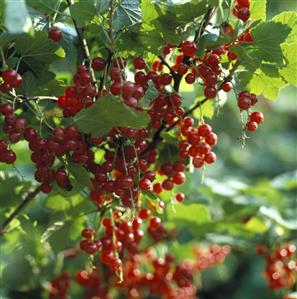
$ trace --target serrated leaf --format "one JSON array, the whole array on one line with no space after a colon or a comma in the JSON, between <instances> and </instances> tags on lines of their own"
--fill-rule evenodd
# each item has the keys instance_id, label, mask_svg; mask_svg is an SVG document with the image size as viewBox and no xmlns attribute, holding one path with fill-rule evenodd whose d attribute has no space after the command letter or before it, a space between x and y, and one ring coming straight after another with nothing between
<instances>
[{"instance_id":1,"label":"serrated leaf","mask_svg":"<svg viewBox=\"0 0 297 299\"><path fill-rule=\"evenodd\" d=\"M50 64L54 61L59 58L55 53L59 47L56 43L49 39L46 32L42 31L37 31L33 37L28 35L22 36L16 40L15 46L16 50L22 57L22 61L26 63L35 74L40 74Z\"/></svg>"},{"instance_id":2,"label":"serrated leaf","mask_svg":"<svg viewBox=\"0 0 297 299\"><path fill-rule=\"evenodd\" d=\"M17 34L27 32L32 28L32 23L24 0L19 0L17 1L7 1L6 3L4 21L5 26L10 34Z\"/></svg>"},{"instance_id":3,"label":"serrated leaf","mask_svg":"<svg viewBox=\"0 0 297 299\"><path fill-rule=\"evenodd\" d=\"M72 174L79 185L83 188L88 187L86 188L92 189L93 186L92 186L89 175L89 172L80 164L69 163L67 166L68 171Z\"/></svg>"},{"instance_id":4,"label":"serrated leaf","mask_svg":"<svg viewBox=\"0 0 297 299\"><path fill-rule=\"evenodd\" d=\"M52 14L52 12L56 12L58 10L61 3L61 0L26 0L27 5L43 13L49 12L49 10Z\"/></svg>"},{"instance_id":5,"label":"serrated leaf","mask_svg":"<svg viewBox=\"0 0 297 299\"><path fill-rule=\"evenodd\" d=\"M245 87L249 91L258 95L263 94L267 99L271 99L272 100L277 98L280 89L286 85L286 82L280 77L271 77L265 74L261 69L257 69L257 70L251 73L251 71L242 72L239 76L241 85Z\"/></svg>"},{"instance_id":6,"label":"serrated leaf","mask_svg":"<svg viewBox=\"0 0 297 299\"><path fill-rule=\"evenodd\" d=\"M282 67L279 72L287 82L293 85L297 86L297 75L296 77L297 69L296 49L297 47L297 13L292 11L293 12L284 12L274 17L273 20L277 22L288 25L292 30L284 42L281 46L286 62L286 66Z\"/></svg>"},{"instance_id":7,"label":"serrated leaf","mask_svg":"<svg viewBox=\"0 0 297 299\"><path fill-rule=\"evenodd\" d=\"M118 99L114 97L110 96L106 96L101 98L94 104L89 108L85 109L81 111L75 116L74 120L79 129L86 133L90 133L94 136L102 136L106 134L114 127L119 126L137 128L141 128L146 127L149 121L148 115L143 112L138 112L133 109L126 106Z\"/></svg>"},{"instance_id":8,"label":"serrated leaf","mask_svg":"<svg viewBox=\"0 0 297 299\"><path fill-rule=\"evenodd\" d=\"M57 194L52 196L47 197L46 201L45 202L45 207L56 211L63 211L69 208L70 207L70 203L69 198L62 197L61 195Z\"/></svg>"},{"instance_id":9,"label":"serrated leaf","mask_svg":"<svg viewBox=\"0 0 297 299\"><path fill-rule=\"evenodd\" d=\"M264 22L255 27L251 31L251 35L253 36L254 40L252 44L246 46L251 50L253 50L253 54L258 60L262 61L266 61L278 63L282 63L283 57L280 45L287 37L291 30L288 26L280 23L273 22L272 20L268 22Z\"/></svg>"},{"instance_id":10,"label":"serrated leaf","mask_svg":"<svg viewBox=\"0 0 297 299\"><path fill-rule=\"evenodd\" d=\"M117 31L123 29L123 27L127 27L132 26L141 22L142 20L142 13L141 9L140 2L139 0L124 0L120 1L115 10L113 18L113 26Z\"/></svg>"},{"instance_id":11,"label":"serrated leaf","mask_svg":"<svg viewBox=\"0 0 297 299\"><path fill-rule=\"evenodd\" d=\"M251 1L250 8L250 19L252 19L254 21L258 20L262 20L265 21L266 19L266 0L261 0L259 1Z\"/></svg>"},{"instance_id":12,"label":"serrated leaf","mask_svg":"<svg viewBox=\"0 0 297 299\"><path fill-rule=\"evenodd\" d=\"M91 22L96 15L97 15L97 11L93 0L84 0L82 1L76 2L75 4L70 7L70 12L72 17L81 25L85 25Z\"/></svg>"}]
</instances>

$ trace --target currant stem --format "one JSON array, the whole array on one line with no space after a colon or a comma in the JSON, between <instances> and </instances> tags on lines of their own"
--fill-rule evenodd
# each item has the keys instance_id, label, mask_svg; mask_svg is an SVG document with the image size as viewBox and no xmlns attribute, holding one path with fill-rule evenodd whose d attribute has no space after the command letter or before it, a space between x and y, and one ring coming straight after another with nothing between
<instances>
[{"instance_id":1,"label":"currant stem","mask_svg":"<svg viewBox=\"0 0 297 299\"><path fill-rule=\"evenodd\" d=\"M16 208L8 217L2 224L0 228L0 235L3 235L7 226L12 222L31 201L39 194L41 190L41 186L38 186L37 188L28 194L25 198Z\"/></svg>"}]
</instances>

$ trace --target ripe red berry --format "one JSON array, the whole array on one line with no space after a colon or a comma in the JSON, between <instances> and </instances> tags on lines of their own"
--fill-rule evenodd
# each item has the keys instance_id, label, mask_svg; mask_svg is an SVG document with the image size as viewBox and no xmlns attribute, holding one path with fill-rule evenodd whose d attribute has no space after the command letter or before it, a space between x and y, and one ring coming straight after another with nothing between
<instances>
[{"instance_id":1,"label":"ripe red berry","mask_svg":"<svg viewBox=\"0 0 297 299\"><path fill-rule=\"evenodd\" d=\"M184 173L182 172L178 172L174 174L172 178L174 184L179 185L184 183L186 178Z\"/></svg>"},{"instance_id":2,"label":"ripe red berry","mask_svg":"<svg viewBox=\"0 0 297 299\"><path fill-rule=\"evenodd\" d=\"M215 87L213 86L206 86L204 90L204 94L206 98L211 99L215 97L216 97L217 93L217 91Z\"/></svg>"},{"instance_id":3,"label":"ripe red berry","mask_svg":"<svg viewBox=\"0 0 297 299\"><path fill-rule=\"evenodd\" d=\"M52 27L48 33L48 37L54 41L55 42L57 42L61 40L62 36L62 32L59 28L55 27L53 27L53 29Z\"/></svg>"},{"instance_id":4,"label":"ripe red berry","mask_svg":"<svg viewBox=\"0 0 297 299\"><path fill-rule=\"evenodd\" d=\"M237 0L237 4L242 7L249 7L250 5L250 0Z\"/></svg>"},{"instance_id":5,"label":"ripe red berry","mask_svg":"<svg viewBox=\"0 0 297 299\"><path fill-rule=\"evenodd\" d=\"M232 88L232 84L229 82L225 82L222 86L222 90L226 92L229 92Z\"/></svg>"},{"instance_id":6,"label":"ripe red berry","mask_svg":"<svg viewBox=\"0 0 297 299\"><path fill-rule=\"evenodd\" d=\"M211 133L212 131L212 129L210 125L206 124L203 124L199 126L198 129L198 134L203 137L205 137Z\"/></svg>"},{"instance_id":7,"label":"ripe red berry","mask_svg":"<svg viewBox=\"0 0 297 299\"><path fill-rule=\"evenodd\" d=\"M216 157L215 153L211 152L209 152L205 155L204 160L206 163L211 164L215 162L216 161Z\"/></svg>"},{"instance_id":8,"label":"ripe red berry","mask_svg":"<svg viewBox=\"0 0 297 299\"><path fill-rule=\"evenodd\" d=\"M179 75L183 75L187 73L188 72L188 68L186 64L182 63L179 63L177 66L177 72Z\"/></svg>"},{"instance_id":9,"label":"ripe red berry","mask_svg":"<svg viewBox=\"0 0 297 299\"><path fill-rule=\"evenodd\" d=\"M182 193L178 193L175 198L177 198L175 199L179 202L183 202L185 199L185 195Z\"/></svg>"},{"instance_id":10,"label":"ripe red berry","mask_svg":"<svg viewBox=\"0 0 297 299\"><path fill-rule=\"evenodd\" d=\"M92 65L93 70L99 72L105 69L106 64L105 60L99 57L97 57L93 59L92 62L91 67Z\"/></svg>"},{"instance_id":11,"label":"ripe red berry","mask_svg":"<svg viewBox=\"0 0 297 299\"><path fill-rule=\"evenodd\" d=\"M238 107L242 110L246 110L250 108L251 106L251 99L248 97L240 97L238 100Z\"/></svg>"},{"instance_id":12,"label":"ripe red berry","mask_svg":"<svg viewBox=\"0 0 297 299\"><path fill-rule=\"evenodd\" d=\"M167 73L165 73L161 75L160 79L160 83L163 85L167 85L171 84L172 79L172 75Z\"/></svg>"},{"instance_id":13,"label":"ripe red berry","mask_svg":"<svg viewBox=\"0 0 297 299\"><path fill-rule=\"evenodd\" d=\"M143 57L138 57L133 60L133 64L135 68L135 69L139 69L140 70L145 68L146 67L146 63Z\"/></svg>"},{"instance_id":14,"label":"ripe red berry","mask_svg":"<svg viewBox=\"0 0 297 299\"><path fill-rule=\"evenodd\" d=\"M152 217L150 221L150 224L149 224L152 229L158 229L161 225L161 219L158 217Z\"/></svg>"},{"instance_id":15,"label":"ripe red berry","mask_svg":"<svg viewBox=\"0 0 297 299\"><path fill-rule=\"evenodd\" d=\"M185 56L190 56L190 57L195 55L196 51L196 44L192 41L185 41L181 46L181 50Z\"/></svg>"},{"instance_id":16,"label":"ripe red berry","mask_svg":"<svg viewBox=\"0 0 297 299\"><path fill-rule=\"evenodd\" d=\"M249 19L250 15L250 11L248 7L242 7L238 9L237 13L237 17L243 21L244 22L245 22Z\"/></svg>"},{"instance_id":17,"label":"ripe red berry","mask_svg":"<svg viewBox=\"0 0 297 299\"><path fill-rule=\"evenodd\" d=\"M142 190L146 191L151 189L151 185L152 185L150 180L146 178L142 179L139 182L139 186Z\"/></svg>"},{"instance_id":18,"label":"ripe red berry","mask_svg":"<svg viewBox=\"0 0 297 299\"><path fill-rule=\"evenodd\" d=\"M87 228L83 229L81 233L82 237L86 238L88 240L92 239L95 235L95 231L91 228Z\"/></svg>"},{"instance_id":19,"label":"ripe red berry","mask_svg":"<svg viewBox=\"0 0 297 299\"><path fill-rule=\"evenodd\" d=\"M185 78L186 83L191 84L193 84L194 83L196 78L194 74L192 73L190 73L186 75Z\"/></svg>"},{"instance_id":20,"label":"ripe red berry","mask_svg":"<svg viewBox=\"0 0 297 299\"><path fill-rule=\"evenodd\" d=\"M173 185L174 185L172 180L168 179L167 179L163 181L162 186L164 190L168 190L168 191L173 189Z\"/></svg>"},{"instance_id":21,"label":"ripe red berry","mask_svg":"<svg viewBox=\"0 0 297 299\"><path fill-rule=\"evenodd\" d=\"M249 121L246 125L246 129L250 132L253 132L257 130L258 126L257 122L253 121Z\"/></svg>"},{"instance_id":22,"label":"ripe red berry","mask_svg":"<svg viewBox=\"0 0 297 299\"><path fill-rule=\"evenodd\" d=\"M217 139L218 139L216 134L212 132L205 137L205 141L208 145L212 147L216 145L217 143Z\"/></svg>"},{"instance_id":23,"label":"ripe red berry","mask_svg":"<svg viewBox=\"0 0 297 299\"><path fill-rule=\"evenodd\" d=\"M193 158L193 161L192 162L194 167L197 168L201 168L204 164L204 160L203 158L198 156L198 157Z\"/></svg>"},{"instance_id":24,"label":"ripe red berry","mask_svg":"<svg viewBox=\"0 0 297 299\"><path fill-rule=\"evenodd\" d=\"M264 115L260 112L253 112L250 116L250 121L252 122L256 122L258 125L264 122Z\"/></svg>"}]
</instances>

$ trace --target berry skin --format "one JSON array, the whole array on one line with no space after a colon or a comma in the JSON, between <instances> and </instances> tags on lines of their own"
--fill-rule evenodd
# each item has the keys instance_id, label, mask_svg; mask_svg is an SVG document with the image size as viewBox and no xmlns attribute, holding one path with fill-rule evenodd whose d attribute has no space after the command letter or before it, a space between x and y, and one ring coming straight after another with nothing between
<instances>
[{"instance_id":1,"label":"berry skin","mask_svg":"<svg viewBox=\"0 0 297 299\"><path fill-rule=\"evenodd\" d=\"M204 125L200 125L198 129L198 134L203 137L205 137L211 133L212 131L211 125L210 127L208 124L202 124Z\"/></svg>"},{"instance_id":2,"label":"berry skin","mask_svg":"<svg viewBox=\"0 0 297 299\"><path fill-rule=\"evenodd\" d=\"M238 107L242 110L248 110L251 106L251 99L248 97L240 97L238 100Z\"/></svg>"},{"instance_id":3,"label":"berry skin","mask_svg":"<svg viewBox=\"0 0 297 299\"><path fill-rule=\"evenodd\" d=\"M211 99L215 97L216 97L217 93L217 91L215 87L213 86L206 86L204 90L204 94L206 98Z\"/></svg>"},{"instance_id":4,"label":"berry skin","mask_svg":"<svg viewBox=\"0 0 297 299\"><path fill-rule=\"evenodd\" d=\"M250 121L252 122L256 122L258 125L264 122L264 115L260 112L253 112L250 116Z\"/></svg>"},{"instance_id":5,"label":"berry skin","mask_svg":"<svg viewBox=\"0 0 297 299\"><path fill-rule=\"evenodd\" d=\"M140 70L145 68L146 67L146 63L144 59L142 57L138 57L134 59L133 64L135 68L135 69L139 69Z\"/></svg>"},{"instance_id":6,"label":"berry skin","mask_svg":"<svg viewBox=\"0 0 297 299\"><path fill-rule=\"evenodd\" d=\"M232 84L229 82L227 82L222 85L222 90L226 92L229 92L232 88Z\"/></svg>"},{"instance_id":7,"label":"berry skin","mask_svg":"<svg viewBox=\"0 0 297 299\"><path fill-rule=\"evenodd\" d=\"M175 199L179 202L183 202L185 199L185 195L182 193L178 193L175 198L177 198Z\"/></svg>"},{"instance_id":8,"label":"berry skin","mask_svg":"<svg viewBox=\"0 0 297 299\"><path fill-rule=\"evenodd\" d=\"M88 240L92 239L95 235L95 231L91 228L87 228L83 229L81 233L82 237L83 237Z\"/></svg>"},{"instance_id":9,"label":"berry skin","mask_svg":"<svg viewBox=\"0 0 297 299\"><path fill-rule=\"evenodd\" d=\"M150 221L150 224L149 224L152 229L158 229L161 225L161 219L158 217L152 217Z\"/></svg>"},{"instance_id":10,"label":"berry skin","mask_svg":"<svg viewBox=\"0 0 297 299\"><path fill-rule=\"evenodd\" d=\"M186 75L185 78L186 83L191 84L193 84L194 83L196 78L194 74L190 73Z\"/></svg>"},{"instance_id":11,"label":"berry skin","mask_svg":"<svg viewBox=\"0 0 297 299\"><path fill-rule=\"evenodd\" d=\"M164 190L168 190L169 191L173 189L173 181L168 179L167 179L163 181L162 186Z\"/></svg>"},{"instance_id":12,"label":"berry skin","mask_svg":"<svg viewBox=\"0 0 297 299\"><path fill-rule=\"evenodd\" d=\"M217 139L218 139L216 134L212 132L205 137L205 141L208 145L212 147L216 145L217 143Z\"/></svg>"},{"instance_id":13,"label":"berry skin","mask_svg":"<svg viewBox=\"0 0 297 299\"><path fill-rule=\"evenodd\" d=\"M172 178L174 184L179 185L183 184L184 183L186 178L184 173L182 172L177 172Z\"/></svg>"},{"instance_id":14,"label":"berry skin","mask_svg":"<svg viewBox=\"0 0 297 299\"><path fill-rule=\"evenodd\" d=\"M167 73L163 74L162 74L160 78L160 83L163 85L167 85L171 84L172 79L172 75Z\"/></svg>"},{"instance_id":15,"label":"berry skin","mask_svg":"<svg viewBox=\"0 0 297 299\"><path fill-rule=\"evenodd\" d=\"M242 7L238 9L237 13L237 17L240 19L244 22L245 22L249 19L250 15L250 13L249 8L245 7Z\"/></svg>"},{"instance_id":16,"label":"berry skin","mask_svg":"<svg viewBox=\"0 0 297 299\"><path fill-rule=\"evenodd\" d=\"M237 0L237 4L242 7L249 7L250 5L250 0Z\"/></svg>"},{"instance_id":17,"label":"berry skin","mask_svg":"<svg viewBox=\"0 0 297 299\"><path fill-rule=\"evenodd\" d=\"M97 57L92 60L92 64L91 65L94 71L99 72L104 70L106 65L106 64L105 60L99 57Z\"/></svg>"},{"instance_id":18,"label":"berry skin","mask_svg":"<svg viewBox=\"0 0 297 299\"><path fill-rule=\"evenodd\" d=\"M188 41L184 42L181 46L181 50L185 56L189 56L190 57L195 55L196 51L196 44L192 41Z\"/></svg>"},{"instance_id":19,"label":"berry skin","mask_svg":"<svg viewBox=\"0 0 297 299\"><path fill-rule=\"evenodd\" d=\"M147 191L151 189L151 185L152 185L150 180L146 178L142 179L139 182L139 186L142 190Z\"/></svg>"},{"instance_id":20,"label":"berry skin","mask_svg":"<svg viewBox=\"0 0 297 299\"><path fill-rule=\"evenodd\" d=\"M59 28L55 27L53 27L53 29L52 27L48 33L48 37L55 42L57 42L61 40L62 36L62 32Z\"/></svg>"},{"instance_id":21,"label":"berry skin","mask_svg":"<svg viewBox=\"0 0 297 299\"><path fill-rule=\"evenodd\" d=\"M206 163L211 164L215 162L216 161L216 157L215 153L211 152L210 152L205 155L204 160Z\"/></svg>"},{"instance_id":22,"label":"berry skin","mask_svg":"<svg viewBox=\"0 0 297 299\"><path fill-rule=\"evenodd\" d=\"M161 193L163 189L161 184L159 183L157 183L153 185L153 191L156 195L157 194Z\"/></svg>"},{"instance_id":23,"label":"berry skin","mask_svg":"<svg viewBox=\"0 0 297 299\"><path fill-rule=\"evenodd\" d=\"M251 121L247 123L246 127L247 131L252 132L256 131L258 127L258 124L256 122L252 121Z\"/></svg>"}]
</instances>

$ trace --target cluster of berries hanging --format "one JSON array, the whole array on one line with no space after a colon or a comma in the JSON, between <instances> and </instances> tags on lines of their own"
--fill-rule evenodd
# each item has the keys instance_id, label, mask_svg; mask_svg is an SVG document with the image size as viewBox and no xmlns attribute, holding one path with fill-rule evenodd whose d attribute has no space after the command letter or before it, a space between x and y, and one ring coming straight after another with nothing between
<instances>
[{"instance_id":1,"label":"cluster of berries hanging","mask_svg":"<svg viewBox=\"0 0 297 299\"><path fill-rule=\"evenodd\" d=\"M267 249L265 245L260 246L257 248L257 252L265 257L266 261L266 265L264 274L269 283L269 287L272 289L291 288L297 281L297 265L296 246L292 244L288 244L278 249L271 253L267 252Z\"/></svg>"},{"instance_id":2,"label":"cluster of berries hanging","mask_svg":"<svg viewBox=\"0 0 297 299\"><path fill-rule=\"evenodd\" d=\"M58 277L52 280L51 279L50 285L48 289L48 299L67 299L68 297L68 293L70 286L70 277L68 273L66 272L62 272Z\"/></svg>"},{"instance_id":3,"label":"cluster of berries hanging","mask_svg":"<svg viewBox=\"0 0 297 299\"><path fill-rule=\"evenodd\" d=\"M252 93L252 94L247 91L243 91L238 94L238 101L237 103L240 110L248 110L253 106L255 106L258 100L257 99L256 95ZM246 130L250 132L253 132L257 130L258 126L264 122L264 117L262 113L260 112L253 112L248 115L248 119L246 125Z\"/></svg>"},{"instance_id":4,"label":"cluster of berries hanging","mask_svg":"<svg viewBox=\"0 0 297 299\"><path fill-rule=\"evenodd\" d=\"M4 82L1 84L0 85L0 93L9 93L13 88L17 88L21 86L23 82L23 79L21 75L17 73L17 71L13 69L9 68L2 72L1 76Z\"/></svg>"},{"instance_id":5,"label":"cluster of berries hanging","mask_svg":"<svg viewBox=\"0 0 297 299\"><path fill-rule=\"evenodd\" d=\"M249 11L250 5L250 0L236 0L234 6L233 11L233 15L244 22L247 22L250 17L250 9Z\"/></svg>"},{"instance_id":6,"label":"cluster of berries hanging","mask_svg":"<svg viewBox=\"0 0 297 299\"><path fill-rule=\"evenodd\" d=\"M136 251L134 249L127 258L123 267L123 281L120 283L118 278L111 269L98 266L88 270L83 270L77 271L74 278L76 283L85 289L83 299L101 298L108 299L112 299L111 290L115 289L126 298L131 299L138 298L142 298L148 294L152 296L157 296L166 299L192 299L196 298L197 290L194 283L194 277L196 273L200 273L206 269L219 264L230 254L230 247L227 245L222 246L216 245L211 245L207 248L203 248L197 245L193 247L193 259L182 260L175 265L175 257L170 254L165 255L164 258L159 257L156 251L152 248L148 248ZM57 298L62 299L66 298L64 294L69 287L69 275L62 273L59 278L52 280L51 285L49 299ZM134 229L128 228L126 222L122 222L120 225L122 231L130 231ZM93 233L84 229L83 234L89 238ZM110 230L109 223L104 230ZM110 255L106 254L106 257L109 262ZM57 296L52 296L55 289Z\"/></svg>"},{"instance_id":7,"label":"cluster of berries hanging","mask_svg":"<svg viewBox=\"0 0 297 299\"><path fill-rule=\"evenodd\" d=\"M92 77L89 70L87 66L83 65L78 66L76 74L73 77L73 85L66 88L63 96L59 96L58 100L58 104L63 111L64 118L65 117L73 116L77 113L84 108L90 107L93 103L93 99L97 94L97 90L95 86L92 81Z\"/></svg>"},{"instance_id":8,"label":"cluster of berries hanging","mask_svg":"<svg viewBox=\"0 0 297 299\"><path fill-rule=\"evenodd\" d=\"M217 136L212 130L211 126L207 124L203 124L196 128L194 126L194 122L193 118L187 117L182 121L181 128L181 132L179 146L179 155L181 159L184 159L190 157L192 158L192 163L195 168L201 168L205 163L210 164L214 163L216 160L216 154L210 150L217 144Z\"/></svg>"}]
</instances>

